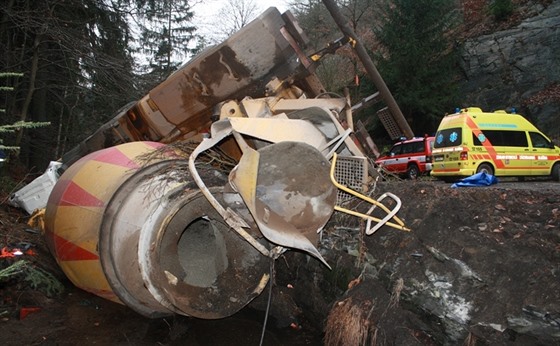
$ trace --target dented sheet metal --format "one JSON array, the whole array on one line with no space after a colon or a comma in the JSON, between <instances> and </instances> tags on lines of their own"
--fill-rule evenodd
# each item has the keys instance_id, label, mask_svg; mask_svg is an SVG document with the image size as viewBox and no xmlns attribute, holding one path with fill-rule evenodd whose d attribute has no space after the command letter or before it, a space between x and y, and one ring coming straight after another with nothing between
<instances>
[{"instance_id":1,"label":"dented sheet metal","mask_svg":"<svg viewBox=\"0 0 560 346\"><path fill-rule=\"evenodd\" d=\"M270 8L260 16L250 25L246 26L218 46L212 47L191 61L150 92L150 97L167 120L180 128L192 127L193 119L202 116L209 120L207 116L216 104L229 99L240 99L246 97L264 97L266 90L266 85L273 76L281 80L295 76L300 78L310 73L300 65L297 53L287 39L279 30L287 24L277 8Z\"/></svg>"},{"instance_id":2,"label":"dented sheet metal","mask_svg":"<svg viewBox=\"0 0 560 346\"><path fill-rule=\"evenodd\" d=\"M262 292L269 280L269 263L289 249L301 250L330 267L319 248L319 235L336 209L367 219L369 235L384 225L408 230L396 215L401 204L397 197L388 193L374 201L348 187L366 191L368 164L359 143L354 141L352 128L343 128L341 121L352 114L347 98L331 98L313 72L317 64L304 54L305 36L291 15L271 8L224 42L201 53L138 101L123 107L114 118L63 157L64 173L56 184L46 209L47 240L53 254L66 274L76 285L102 297L125 304L144 315L152 317L177 314L209 319L226 317L237 312ZM373 204L365 215L341 208L337 203L339 190ZM345 159L343 185L331 176L338 156ZM380 202L390 197L398 204L391 211ZM382 219L371 215L376 207L388 213ZM178 144L189 144L189 149L178 154Z\"/></svg>"},{"instance_id":3,"label":"dented sheet metal","mask_svg":"<svg viewBox=\"0 0 560 346\"><path fill-rule=\"evenodd\" d=\"M195 160L199 154L220 142L229 135L233 135L242 150L243 154L239 163L230 174L230 182L235 190L240 194L264 236L274 244L284 247L299 249L307 252L328 265L316 248L317 234L327 222L333 212L336 199L336 189L329 179L329 163L319 151L310 144L305 143L306 136L295 137L293 131L278 129L274 132L268 132L278 143L268 145L257 151L249 146L238 130L242 130L245 123L236 118L216 122L212 127L211 138L204 141L194 151L189 160L189 168L199 187L232 228L251 243L255 243L254 239L248 239L238 215L232 215L232 211L225 208L211 195L196 170ZM271 124L286 123L284 119L260 119ZM263 132L260 138L272 142ZM261 249L261 253L267 253Z\"/></svg>"}]
</instances>

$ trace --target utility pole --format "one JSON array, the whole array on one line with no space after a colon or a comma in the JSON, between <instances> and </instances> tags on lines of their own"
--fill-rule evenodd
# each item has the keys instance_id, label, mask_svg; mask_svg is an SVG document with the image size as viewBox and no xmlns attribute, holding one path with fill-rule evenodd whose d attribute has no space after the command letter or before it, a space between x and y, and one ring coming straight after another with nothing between
<instances>
[{"instance_id":1,"label":"utility pole","mask_svg":"<svg viewBox=\"0 0 560 346\"><path fill-rule=\"evenodd\" d=\"M399 107L394 98L365 49L359 38L358 38L356 34L340 11L334 0L322 0L327 9L338 26L344 35L350 38L350 43L356 52L366 71L374 83L388 107L396 122L402 131L405 137L413 139L414 135L408 123L404 117Z\"/></svg>"}]
</instances>

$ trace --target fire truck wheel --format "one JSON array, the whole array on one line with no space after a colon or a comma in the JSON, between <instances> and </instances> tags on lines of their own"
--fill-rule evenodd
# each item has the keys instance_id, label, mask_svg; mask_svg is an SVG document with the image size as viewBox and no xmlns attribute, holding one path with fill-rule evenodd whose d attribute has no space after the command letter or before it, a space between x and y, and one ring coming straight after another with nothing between
<instances>
[{"instance_id":1,"label":"fire truck wheel","mask_svg":"<svg viewBox=\"0 0 560 346\"><path fill-rule=\"evenodd\" d=\"M416 164L412 164L408 166L407 173L407 178L412 179L414 179L413 180L418 178L420 172L418 167Z\"/></svg>"}]
</instances>

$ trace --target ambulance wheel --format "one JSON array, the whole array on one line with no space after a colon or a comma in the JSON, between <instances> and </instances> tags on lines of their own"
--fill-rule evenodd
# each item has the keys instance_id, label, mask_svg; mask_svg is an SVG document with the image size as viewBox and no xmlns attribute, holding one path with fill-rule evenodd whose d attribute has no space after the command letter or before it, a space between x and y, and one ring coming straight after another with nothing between
<instances>
[{"instance_id":1,"label":"ambulance wheel","mask_svg":"<svg viewBox=\"0 0 560 346\"><path fill-rule=\"evenodd\" d=\"M553 167L552 169L552 173L551 175L553 180L556 181L560 181L560 163L556 163Z\"/></svg>"},{"instance_id":2,"label":"ambulance wheel","mask_svg":"<svg viewBox=\"0 0 560 346\"><path fill-rule=\"evenodd\" d=\"M416 164L412 164L408 166L407 173L407 178L411 179L413 180L418 178L420 172L418 167Z\"/></svg>"},{"instance_id":3,"label":"ambulance wheel","mask_svg":"<svg viewBox=\"0 0 560 346\"><path fill-rule=\"evenodd\" d=\"M483 163L479 165L477 169L477 173L485 172L486 173L490 175L494 175L494 171L491 165L487 163Z\"/></svg>"}]
</instances>

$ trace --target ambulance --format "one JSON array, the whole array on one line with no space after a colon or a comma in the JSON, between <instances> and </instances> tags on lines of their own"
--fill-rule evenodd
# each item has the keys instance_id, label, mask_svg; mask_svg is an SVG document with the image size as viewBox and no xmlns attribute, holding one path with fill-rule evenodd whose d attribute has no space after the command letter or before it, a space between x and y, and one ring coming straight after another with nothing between
<instances>
[{"instance_id":1,"label":"ambulance","mask_svg":"<svg viewBox=\"0 0 560 346\"><path fill-rule=\"evenodd\" d=\"M481 172L485 172L492 175L517 177L521 180L529 176L551 176L555 181L560 181L560 148L554 145L552 141L521 115L504 111L484 112L479 108L472 107L458 110L455 114L446 115L442 120L436 133L433 151L433 163L431 175L445 181L452 181Z\"/></svg>"}]
</instances>

